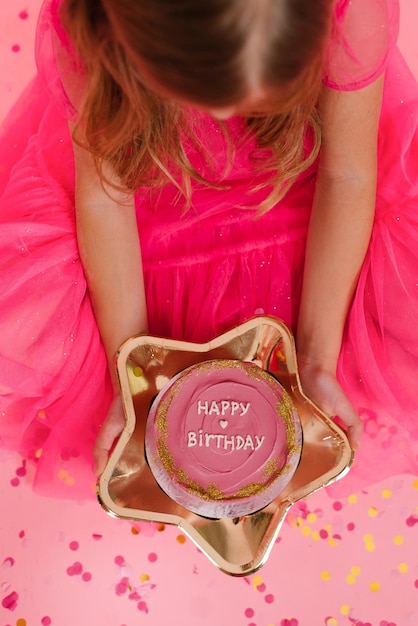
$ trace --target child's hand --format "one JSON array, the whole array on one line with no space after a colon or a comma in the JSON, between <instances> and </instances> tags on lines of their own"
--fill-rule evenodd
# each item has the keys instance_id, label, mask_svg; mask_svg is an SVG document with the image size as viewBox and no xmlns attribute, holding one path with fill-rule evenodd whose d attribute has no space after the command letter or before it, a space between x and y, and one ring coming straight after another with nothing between
<instances>
[{"instance_id":1,"label":"child's hand","mask_svg":"<svg viewBox=\"0 0 418 626\"><path fill-rule=\"evenodd\" d=\"M109 454L115 440L119 436L123 429L125 424L125 419L120 395L116 395L111 404L107 415L96 440L93 450L94 464L94 473L98 476L102 473L108 460Z\"/></svg>"},{"instance_id":2,"label":"child's hand","mask_svg":"<svg viewBox=\"0 0 418 626\"><path fill-rule=\"evenodd\" d=\"M320 367L318 363L307 362L301 359L299 365L299 373L304 393L323 410L330 415L335 417L337 416L343 421L347 428L348 437L351 447L355 450L360 447L360 441L363 430L363 424L359 416L346 396L336 378L335 374Z\"/></svg>"}]
</instances>

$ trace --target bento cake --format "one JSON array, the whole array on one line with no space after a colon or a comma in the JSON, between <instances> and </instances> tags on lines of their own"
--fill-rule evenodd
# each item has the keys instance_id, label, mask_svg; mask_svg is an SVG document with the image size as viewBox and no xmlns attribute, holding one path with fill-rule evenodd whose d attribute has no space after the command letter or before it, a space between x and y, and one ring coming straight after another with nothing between
<instances>
[{"instance_id":1,"label":"bento cake","mask_svg":"<svg viewBox=\"0 0 418 626\"><path fill-rule=\"evenodd\" d=\"M247 515L266 506L280 494L290 480L299 462L302 442L300 421L290 397L277 380L269 373L252 363L228 359L216 359L196 364L179 373L161 391L151 406L147 420L145 444L148 463L160 487L176 502L187 509L206 517L217 518Z\"/></svg>"}]
</instances>

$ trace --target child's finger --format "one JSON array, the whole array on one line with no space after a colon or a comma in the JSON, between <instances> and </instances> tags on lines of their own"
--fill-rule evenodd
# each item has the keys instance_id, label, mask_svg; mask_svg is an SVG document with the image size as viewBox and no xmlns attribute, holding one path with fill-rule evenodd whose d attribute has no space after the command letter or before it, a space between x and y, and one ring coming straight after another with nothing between
<instances>
[{"instance_id":1,"label":"child's finger","mask_svg":"<svg viewBox=\"0 0 418 626\"><path fill-rule=\"evenodd\" d=\"M115 440L120 434L123 429L124 421L119 397L113 404L99 433L93 449L94 467L93 471L97 476L102 473L108 459L109 453L113 445Z\"/></svg>"}]
</instances>

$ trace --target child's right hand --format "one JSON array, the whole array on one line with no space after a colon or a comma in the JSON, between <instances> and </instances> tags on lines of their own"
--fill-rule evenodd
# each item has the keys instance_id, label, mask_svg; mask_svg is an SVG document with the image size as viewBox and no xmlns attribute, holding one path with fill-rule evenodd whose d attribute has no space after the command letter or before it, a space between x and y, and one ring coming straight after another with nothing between
<instances>
[{"instance_id":1,"label":"child's right hand","mask_svg":"<svg viewBox=\"0 0 418 626\"><path fill-rule=\"evenodd\" d=\"M125 424L125 419L120 395L115 395L105 420L100 430L93 449L94 465L94 472L98 477L102 473L108 460L110 450L111 450L116 438L121 434Z\"/></svg>"}]
</instances>

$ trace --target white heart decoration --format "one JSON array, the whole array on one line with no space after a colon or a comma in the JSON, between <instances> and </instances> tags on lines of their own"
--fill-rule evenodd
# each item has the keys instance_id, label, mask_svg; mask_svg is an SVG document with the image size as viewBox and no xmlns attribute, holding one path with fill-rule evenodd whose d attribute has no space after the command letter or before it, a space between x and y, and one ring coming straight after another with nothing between
<instances>
[{"instance_id":1,"label":"white heart decoration","mask_svg":"<svg viewBox=\"0 0 418 626\"><path fill-rule=\"evenodd\" d=\"M219 423L222 429L226 429L229 423L228 420L220 420L220 422Z\"/></svg>"}]
</instances>

